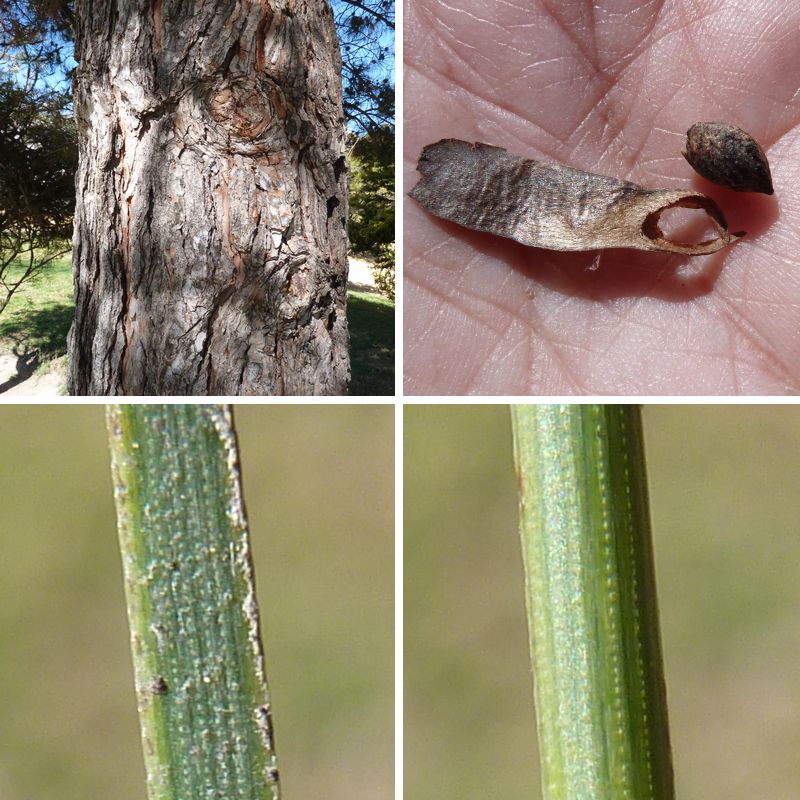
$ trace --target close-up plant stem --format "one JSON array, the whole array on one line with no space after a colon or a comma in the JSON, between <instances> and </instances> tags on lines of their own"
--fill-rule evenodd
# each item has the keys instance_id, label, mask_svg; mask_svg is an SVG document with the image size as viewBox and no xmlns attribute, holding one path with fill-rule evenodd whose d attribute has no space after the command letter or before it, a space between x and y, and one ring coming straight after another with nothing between
<instances>
[{"instance_id":1,"label":"close-up plant stem","mask_svg":"<svg viewBox=\"0 0 800 800\"><path fill-rule=\"evenodd\" d=\"M134 668L135 685L146 768L149 800L279 800L279 784L247 524L241 492L238 450L230 407L217 405L109 405L107 420Z\"/></svg>"},{"instance_id":2,"label":"close-up plant stem","mask_svg":"<svg viewBox=\"0 0 800 800\"><path fill-rule=\"evenodd\" d=\"M640 413L638 407L627 405L518 405L512 407L515 459L519 484L522 548L544 800L674 800L674 791Z\"/></svg>"}]
</instances>

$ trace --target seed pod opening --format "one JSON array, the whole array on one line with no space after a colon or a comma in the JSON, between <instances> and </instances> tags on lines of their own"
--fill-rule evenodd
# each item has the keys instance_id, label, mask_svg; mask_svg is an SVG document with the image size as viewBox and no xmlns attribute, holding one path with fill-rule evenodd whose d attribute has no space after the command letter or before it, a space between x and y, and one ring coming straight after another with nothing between
<instances>
[{"instance_id":1,"label":"seed pod opening","mask_svg":"<svg viewBox=\"0 0 800 800\"><path fill-rule=\"evenodd\" d=\"M686 150L682 153L690 165L703 177L722 186L738 191L757 192L773 195L773 187L770 169L765 153L755 139L742 129L729 123L695 123L687 132Z\"/></svg>"},{"instance_id":2,"label":"seed pod opening","mask_svg":"<svg viewBox=\"0 0 800 800\"><path fill-rule=\"evenodd\" d=\"M499 147L449 139L424 147L417 169L423 177L409 194L430 213L473 229L507 237L526 245L556 250L575 251L616 247L697 255L712 253L737 240L743 233L730 234L722 211L710 198L698 193L667 189L647 189L633 183L516 156ZM675 242L665 238L657 222L662 212L673 207L699 208L707 212L719 238L694 244Z\"/></svg>"}]
</instances>

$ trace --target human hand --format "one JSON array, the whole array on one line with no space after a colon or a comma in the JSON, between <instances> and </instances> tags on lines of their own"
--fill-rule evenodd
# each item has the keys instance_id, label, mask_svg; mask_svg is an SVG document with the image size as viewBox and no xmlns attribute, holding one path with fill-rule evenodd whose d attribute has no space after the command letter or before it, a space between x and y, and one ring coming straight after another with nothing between
<instances>
[{"instance_id":1,"label":"human hand","mask_svg":"<svg viewBox=\"0 0 800 800\"><path fill-rule=\"evenodd\" d=\"M435 0L408 0L405 21L405 190L417 183L416 162L423 145L450 137L502 146L514 153L634 181L648 187L696 189L714 198L725 211L731 231L747 230L746 239L711 256L689 257L627 250L556 252L530 248L438 220L405 197L404 252L405 366L407 394L794 394L800 390L800 195L800 91L798 82L800 10L781 4L742 6L718 0L700 9L685 2L631 4L631 10L615 12L572 1L555 4L533 0L527 8L496 1L459 0L458 8ZM714 186L695 174L681 156L687 128L696 121L727 121L741 126L758 140L769 156L776 193L773 197L733 192Z\"/></svg>"}]
</instances>

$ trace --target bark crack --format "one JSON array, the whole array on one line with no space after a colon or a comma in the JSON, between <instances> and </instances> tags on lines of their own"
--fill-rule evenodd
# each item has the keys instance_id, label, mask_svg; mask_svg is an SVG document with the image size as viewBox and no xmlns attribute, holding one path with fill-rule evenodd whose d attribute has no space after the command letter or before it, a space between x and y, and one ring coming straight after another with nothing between
<instances>
[{"instance_id":1,"label":"bark crack","mask_svg":"<svg viewBox=\"0 0 800 800\"><path fill-rule=\"evenodd\" d=\"M224 59L219 69L219 73L223 78L227 76L233 59L239 55L241 48L240 40L237 39L231 46L226 54Z\"/></svg>"},{"instance_id":2,"label":"bark crack","mask_svg":"<svg viewBox=\"0 0 800 800\"><path fill-rule=\"evenodd\" d=\"M276 260L280 260L281 253L284 246L288 244L293 232L295 220L297 212L295 209L290 220L285 229L282 230L281 235L281 240L277 249Z\"/></svg>"},{"instance_id":3,"label":"bark crack","mask_svg":"<svg viewBox=\"0 0 800 800\"><path fill-rule=\"evenodd\" d=\"M148 193L145 211L145 219L139 237L141 241L147 235L152 243L154 238L153 231L153 222L155 206L155 189L152 183L148 187ZM135 288L135 292L139 292L142 287L142 283L147 276L147 270L141 269L139 273ZM152 259L147 261L152 264Z\"/></svg>"},{"instance_id":4,"label":"bark crack","mask_svg":"<svg viewBox=\"0 0 800 800\"><path fill-rule=\"evenodd\" d=\"M208 373L206 376L206 384L205 389L208 394L212 380L210 348L212 339L214 335L214 327L221 308L226 303L233 293L235 287L231 285L222 290L214 299L212 306L205 319L205 323L206 333L199 356L199 360L196 372L196 377L199 381L204 362L208 361Z\"/></svg>"},{"instance_id":5,"label":"bark crack","mask_svg":"<svg viewBox=\"0 0 800 800\"><path fill-rule=\"evenodd\" d=\"M127 321L129 305L129 290L127 269L123 268L120 272L121 294L121 305L117 320L112 332L112 341L107 353L106 389L104 393L108 395L124 393L126 358L129 343L127 333ZM118 359L116 361L118 374L115 374L115 365L112 359L115 355L117 340L121 332L123 340ZM119 392L112 391L114 386L118 386Z\"/></svg>"},{"instance_id":6,"label":"bark crack","mask_svg":"<svg viewBox=\"0 0 800 800\"><path fill-rule=\"evenodd\" d=\"M256 29L255 42L255 47L256 71L260 73L264 72L265 64L265 43L267 31L273 17L270 7L267 5Z\"/></svg>"},{"instance_id":7,"label":"bark crack","mask_svg":"<svg viewBox=\"0 0 800 800\"><path fill-rule=\"evenodd\" d=\"M346 157L342 155L334 161L333 165L334 175L334 180L338 183L339 179L346 168Z\"/></svg>"},{"instance_id":8,"label":"bark crack","mask_svg":"<svg viewBox=\"0 0 800 800\"><path fill-rule=\"evenodd\" d=\"M109 42L113 40L116 26L118 19L118 15L117 0L111 0L109 14L108 37Z\"/></svg>"}]
</instances>

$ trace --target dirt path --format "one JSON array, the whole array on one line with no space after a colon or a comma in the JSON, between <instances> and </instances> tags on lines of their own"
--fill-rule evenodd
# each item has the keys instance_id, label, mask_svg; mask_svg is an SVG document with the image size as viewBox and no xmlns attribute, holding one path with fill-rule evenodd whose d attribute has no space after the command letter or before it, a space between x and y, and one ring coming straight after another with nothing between
<instances>
[{"instance_id":1,"label":"dirt path","mask_svg":"<svg viewBox=\"0 0 800 800\"><path fill-rule=\"evenodd\" d=\"M349 263L348 290L364 292L374 294L381 294L376 286L372 272L370 268L370 264L367 260L350 257Z\"/></svg>"},{"instance_id":2,"label":"dirt path","mask_svg":"<svg viewBox=\"0 0 800 800\"><path fill-rule=\"evenodd\" d=\"M8 349L3 350L0 341L0 393L6 397L18 396L39 397L46 396L57 397L66 393L66 357L56 359L39 368L37 364L23 362ZM349 269L348 290L369 293L379 293L374 281L368 260L349 258Z\"/></svg>"},{"instance_id":3,"label":"dirt path","mask_svg":"<svg viewBox=\"0 0 800 800\"><path fill-rule=\"evenodd\" d=\"M49 362L38 371L31 373L25 368L18 367L19 359L12 354L4 353L0 355L0 391L5 397L16 396L58 396L66 394L66 356Z\"/></svg>"}]
</instances>

